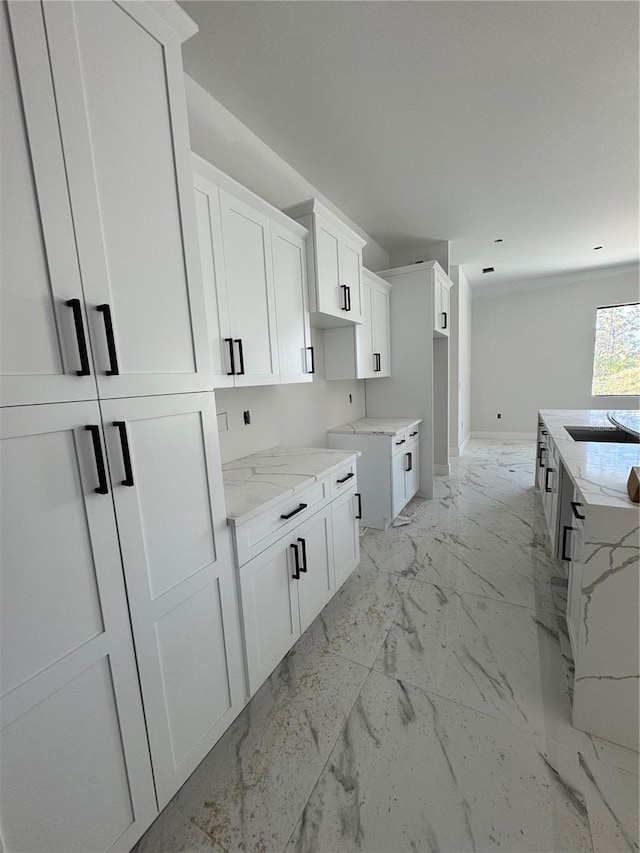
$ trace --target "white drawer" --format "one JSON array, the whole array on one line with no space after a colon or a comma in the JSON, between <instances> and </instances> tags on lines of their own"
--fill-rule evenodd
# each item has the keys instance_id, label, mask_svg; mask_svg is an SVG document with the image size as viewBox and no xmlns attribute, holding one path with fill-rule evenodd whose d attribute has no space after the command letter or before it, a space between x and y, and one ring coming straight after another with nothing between
<instances>
[{"instance_id":1,"label":"white drawer","mask_svg":"<svg viewBox=\"0 0 640 853\"><path fill-rule=\"evenodd\" d=\"M356 460L355 458L340 468L329 476L330 488L330 498L331 500L357 484L357 469Z\"/></svg>"},{"instance_id":2,"label":"white drawer","mask_svg":"<svg viewBox=\"0 0 640 853\"><path fill-rule=\"evenodd\" d=\"M404 429L391 438L391 455L395 456L398 453L406 451L407 446L410 440L409 437L409 429Z\"/></svg>"},{"instance_id":3,"label":"white drawer","mask_svg":"<svg viewBox=\"0 0 640 853\"><path fill-rule=\"evenodd\" d=\"M329 478L325 478L289 496L235 529L233 538L237 565L241 566L260 553L292 529L329 502L330 498Z\"/></svg>"}]
</instances>

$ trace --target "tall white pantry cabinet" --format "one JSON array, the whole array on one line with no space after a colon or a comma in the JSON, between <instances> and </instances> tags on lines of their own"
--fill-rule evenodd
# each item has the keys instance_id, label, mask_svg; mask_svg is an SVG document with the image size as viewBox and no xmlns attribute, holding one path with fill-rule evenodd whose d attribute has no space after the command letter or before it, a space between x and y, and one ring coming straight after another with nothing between
<instances>
[{"instance_id":1,"label":"tall white pantry cabinet","mask_svg":"<svg viewBox=\"0 0 640 853\"><path fill-rule=\"evenodd\" d=\"M2 508L0 626L0 840L5 853L128 851L230 723L245 701L236 595L226 527L195 217L180 45L196 28L174 3L102 2L8 3L0 8L0 56L3 88L0 403Z\"/></svg>"}]
</instances>

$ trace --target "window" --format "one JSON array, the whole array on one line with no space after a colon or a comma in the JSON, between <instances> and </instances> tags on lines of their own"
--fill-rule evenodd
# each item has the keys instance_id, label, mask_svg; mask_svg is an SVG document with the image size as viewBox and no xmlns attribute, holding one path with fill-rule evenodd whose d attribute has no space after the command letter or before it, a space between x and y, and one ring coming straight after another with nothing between
<instances>
[{"instance_id":1,"label":"window","mask_svg":"<svg viewBox=\"0 0 640 853\"><path fill-rule=\"evenodd\" d=\"M640 395L640 303L625 304L597 308L595 346L592 389L593 396L618 395Z\"/></svg>"}]
</instances>

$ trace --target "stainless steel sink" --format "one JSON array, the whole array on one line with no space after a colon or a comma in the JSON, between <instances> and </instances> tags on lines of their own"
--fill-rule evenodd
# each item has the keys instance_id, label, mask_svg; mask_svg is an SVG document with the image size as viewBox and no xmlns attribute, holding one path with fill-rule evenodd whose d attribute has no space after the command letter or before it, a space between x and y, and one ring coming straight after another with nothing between
<instances>
[{"instance_id":1,"label":"stainless steel sink","mask_svg":"<svg viewBox=\"0 0 640 853\"><path fill-rule=\"evenodd\" d=\"M632 434L624 430L614 427L582 426L565 426L566 430L575 441L584 442L636 443L634 444L640 444L640 437Z\"/></svg>"}]
</instances>

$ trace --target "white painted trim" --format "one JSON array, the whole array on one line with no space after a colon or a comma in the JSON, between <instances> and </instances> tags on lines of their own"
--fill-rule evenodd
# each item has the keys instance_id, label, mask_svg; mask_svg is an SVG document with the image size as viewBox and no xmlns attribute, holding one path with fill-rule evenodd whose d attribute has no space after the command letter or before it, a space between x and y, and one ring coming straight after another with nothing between
<instances>
[{"instance_id":1,"label":"white painted trim","mask_svg":"<svg viewBox=\"0 0 640 853\"><path fill-rule=\"evenodd\" d=\"M518 440L528 440L535 441L536 436L535 432L499 432L471 431L470 438L491 439Z\"/></svg>"},{"instance_id":2,"label":"white painted trim","mask_svg":"<svg viewBox=\"0 0 640 853\"><path fill-rule=\"evenodd\" d=\"M177 3L170 0L147 0L147 5L170 26L179 39L182 44L194 35L199 31L199 27L193 20Z\"/></svg>"},{"instance_id":3,"label":"white painted trim","mask_svg":"<svg viewBox=\"0 0 640 853\"><path fill-rule=\"evenodd\" d=\"M462 455L471 437L471 432L467 432L459 446L459 455Z\"/></svg>"}]
</instances>

